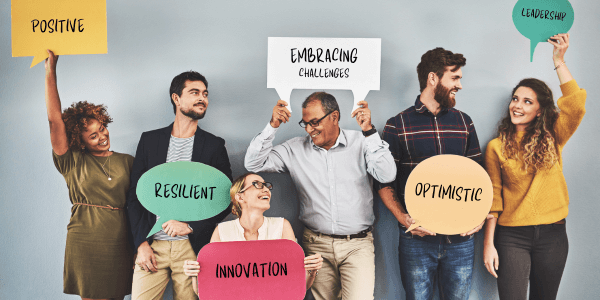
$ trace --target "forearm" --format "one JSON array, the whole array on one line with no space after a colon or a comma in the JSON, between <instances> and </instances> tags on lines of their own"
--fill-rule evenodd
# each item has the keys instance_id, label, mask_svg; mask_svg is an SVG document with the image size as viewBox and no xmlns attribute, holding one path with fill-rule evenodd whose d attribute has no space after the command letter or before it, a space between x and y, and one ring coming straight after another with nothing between
<instances>
[{"instance_id":1,"label":"forearm","mask_svg":"<svg viewBox=\"0 0 600 300\"><path fill-rule=\"evenodd\" d=\"M396 191L391 187L388 186L381 188L378 192L381 199L384 204L396 218L399 221L403 219L402 217L407 214L407 213L402 206L398 197L397 196Z\"/></svg>"},{"instance_id":2,"label":"forearm","mask_svg":"<svg viewBox=\"0 0 600 300\"><path fill-rule=\"evenodd\" d=\"M494 218L496 217L486 220L485 229L484 242L484 246L489 245L493 246L495 230L497 222L497 218Z\"/></svg>"},{"instance_id":3,"label":"forearm","mask_svg":"<svg viewBox=\"0 0 600 300\"><path fill-rule=\"evenodd\" d=\"M570 81L574 79L569 70L565 62L563 61L556 60L554 61L554 65L556 68L556 72L557 74L561 85Z\"/></svg>"},{"instance_id":4,"label":"forearm","mask_svg":"<svg viewBox=\"0 0 600 300\"><path fill-rule=\"evenodd\" d=\"M313 284L316 277L316 271L313 270L311 275L308 271L305 271L306 275L306 289L308 290L312 285Z\"/></svg>"},{"instance_id":5,"label":"forearm","mask_svg":"<svg viewBox=\"0 0 600 300\"><path fill-rule=\"evenodd\" d=\"M280 145L276 147L273 147L272 141L273 141L277 129L272 127L269 123L263 130L263 131L252 140L247 150L244 161L244 165L247 170L253 172L285 172L285 164L281 155L274 149L277 148L284 152L287 150Z\"/></svg>"},{"instance_id":6,"label":"forearm","mask_svg":"<svg viewBox=\"0 0 600 300\"><path fill-rule=\"evenodd\" d=\"M46 72L45 83L45 98L47 110L48 120L52 123L62 122L61 109L61 104L58 92L57 85L56 70L51 70Z\"/></svg>"},{"instance_id":7,"label":"forearm","mask_svg":"<svg viewBox=\"0 0 600 300\"><path fill-rule=\"evenodd\" d=\"M379 135L376 133L366 138L365 143L366 148L365 151L365 158L367 165L367 171L372 175L374 179L382 183L388 183L395 180L397 173L397 168L393 157L390 151L388 143L380 139Z\"/></svg>"}]
</instances>

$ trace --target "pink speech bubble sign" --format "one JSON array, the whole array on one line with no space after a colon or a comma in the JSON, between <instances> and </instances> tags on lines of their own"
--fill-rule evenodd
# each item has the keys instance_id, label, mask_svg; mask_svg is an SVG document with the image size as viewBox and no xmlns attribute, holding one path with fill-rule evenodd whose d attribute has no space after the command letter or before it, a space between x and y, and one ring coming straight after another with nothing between
<instances>
[{"instance_id":1,"label":"pink speech bubble sign","mask_svg":"<svg viewBox=\"0 0 600 300\"><path fill-rule=\"evenodd\" d=\"M292 300L304 298L306 289L304 262L304 254L302 248L295 242L288 240L260 240L262 241L221 242L211 243L202 248L198 255L198 260L201 271L198 276L199 299L218 299L223 300L236 299L254 299L273 300L288 299Z\"/></svg>"}]
</instances>

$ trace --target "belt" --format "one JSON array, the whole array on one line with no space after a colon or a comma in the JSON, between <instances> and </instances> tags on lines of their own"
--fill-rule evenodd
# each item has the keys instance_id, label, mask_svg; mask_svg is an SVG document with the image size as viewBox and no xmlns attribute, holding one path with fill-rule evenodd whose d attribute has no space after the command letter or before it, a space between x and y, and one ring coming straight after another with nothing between
<instances>
[{"instance_id":1,"label":"belt","mask_svg":"<svg viewBox=\"0 0 600 300\"><path fill-rule=\"evenodd\" d=\"M114 210L122 210L122 208L119 208L113 207L109 205L104 206L88 204L84 203L73 203L73 207L75 205L92 206L90 207L104 208Z\"/></svg>"},{"instance_id":2,"label":"belt","mask_svg":"<svg viewBox=\"0 0 600 300\"><path fill-rule=\"evenodd\" d=\"M566 224L566 219L563 219L554 223L550 223L553 224L560 224L558 225L562 224Z\"/></svg>"},{"instance_id":3,"label":"belt","mask_svg":"<svg viewBox=\"0 0 600 300\"><path fill-rule=\"evenodd\" d=\"M321 235L328 236L333 238L342 239L364 238L367 237L368 233L372 231L373 230L373 226L369 226L368 228L355 234L347 235L326 234L324 233L314 232L319 235Z\"/></svg>"}]
</instances>

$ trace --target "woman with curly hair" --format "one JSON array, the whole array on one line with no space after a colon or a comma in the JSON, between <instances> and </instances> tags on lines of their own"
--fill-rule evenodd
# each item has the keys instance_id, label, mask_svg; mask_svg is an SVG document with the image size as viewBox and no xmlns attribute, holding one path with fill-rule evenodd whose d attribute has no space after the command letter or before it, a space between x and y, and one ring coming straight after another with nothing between
<instances>
[{"instance_id":1,"label":"woman with curly hair","mask_svg":"<svg viewBox=\"0 0 600 300\"><path fill-rule=\"evenodd\" d=\"M70 221L67 227L67 232L64 269L64 293L80 295L84 299L122 299L126 295L131 293L133 256L129 241L125 207L126 195L129 185L129 175L133 160L133 156L110 151L109 133L106 127L112 121L104 106L91 104L85 101L75 103L61 113L61 106L56 81L56 65L58 58L52 51L48 50L49 56L46 60L45 94L54 163L57 169L65 178L72 204Z\"/></svg>"},{"instance_id":2,"label":"woman with curly hair","mask_svg":"<svg viewBox=\"0 0 600 300\"><path fill-rule=\"evenodd\" d=\"M290 222L283 218L264 217L263 213L270 208L271 193L270 191L273 187L271 183L263 181L265 180L255 173L250 172L236 178L232 184L230 191L232 206L232 213L238 217L234 220L220 223L214 231L210 242L244 241L259 240L287 239L297 242ZM305 257L304 262L306 273L306 289L310 288L314 282L315 278L322 266L323 259L319 253ZM198 261L185 261L183 266L185 274L189 276L197 276L201 270ZM198 292L196 284L194 284L194 291Z\"/></svg>"},{"instance_id":3,"label":"woman with curly hair","mask_svg":"<svg viewBox=\"0 0 600 300\"><path fill-rule=\"evenodd\" d=\"M486 152L486 168L492 181L494 198L490 213L496 217L486 221L484 244L484 264L489 272L497 278L500 299L527 299L527 289L530 282L529 299L556 299L558 289L567 258L568 246L565 223L569 201L566 183L563 173L562 150L568 140L575 132L585 113L586 91L579 88L565 64L564 55L569 45L569 34L557 34L547 41L554 46L553 59L563 95L557 102L559 108L555 106L551 90L544 82L533 78L523 79L513 90L507 116L501 122L498 129L498 137L488 144Z\"/></svg>"}]
</instances>

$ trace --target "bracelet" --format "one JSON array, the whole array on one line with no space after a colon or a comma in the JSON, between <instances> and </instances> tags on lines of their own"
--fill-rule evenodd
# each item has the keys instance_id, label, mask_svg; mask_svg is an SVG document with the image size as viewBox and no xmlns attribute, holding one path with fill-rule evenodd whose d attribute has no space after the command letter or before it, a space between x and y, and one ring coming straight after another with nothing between
<instances>
[{"instance_id":1,"label":"bracelet","mask_svg":"<svg viewBox=\"0 0 600 300\"><path fill-rule=\"evenodd\" d=\"M318 274L318 270L315 270L315 276L314 274L315 278ZM312 271L314 270L308 270L309 275L312 275Z\"/></svg>"},{"instance_id":2,"label":"bracelet","mask_svg":"<svg viewBox=\"0 0 600 300\"><path fill-rule=\"evenodd\" d=\"M565 64L565 63L564 59L561 63L556 66L555 66L554 70L556 70L561 66Z\"/></svg>"}]
</instances>

